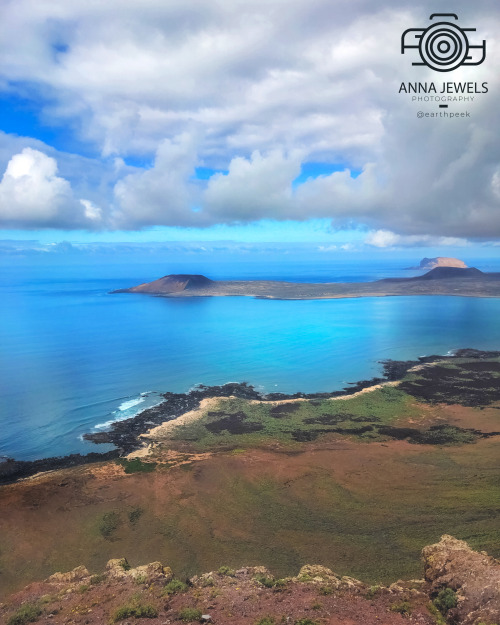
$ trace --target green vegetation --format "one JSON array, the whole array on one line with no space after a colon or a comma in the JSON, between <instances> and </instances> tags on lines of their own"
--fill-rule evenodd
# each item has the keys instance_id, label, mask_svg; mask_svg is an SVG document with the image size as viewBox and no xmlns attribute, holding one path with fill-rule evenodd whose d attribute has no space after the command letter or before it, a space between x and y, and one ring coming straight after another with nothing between
<instances>
[{"instance_id":1,"label":"green vegetation","mask_svg":"<svg viewBox=\"0 0 500 625\"><path fill-rule=\"evenodd\" d=\"M188 607L184 607L179 612L179 617L183 622L187 622L200 621L202 614L201 610L194 608Z\"/></svg>"},{"instance_id":2,"label":"green vegetation","mask_svg":"<svg viewBox=\"0 0 500 625\"><path fill-rule=\"evenodd\" d=\"M158 615L158 610L151 604L145 604L141 603L138 597L133 597L130 602L117 609L113 614L111 618L112 622L117 622L129 618L156 618Z\"/></svg>"},{"instance_id":3,"label":"green vegetation","mask_svg":"<svg viewBox=\"0 0 500 625\"><path fill-rule=\"evenodd\" d=\"M226 399L221 405L222 410L207 412L200 420L178 427L174 433L174 440L189 442L195 448L200 450L217 447L231 448L239 453L246 447L256 444L270 438L291 442L300 442L306 440L313 440L319 436L330 433L341 434L366 438L368 433L378 439L376 428L371 432L368 426L389 424L403 414L409 417L413 416L416 411L413 398L394 387L384 387L378 390L352 398L330 399L281 404L263 402L251 404L242 399Z\"/></svg>"},{"instance_id":4,"label":"green vegetation","mask_svg":"<svg viewBox=\"0 0 500 625\"><path fill-rule=\"evenodd\" d=\"M434 615L435 623L437 625L447 625L447 623L445 619L441 613L432 602L430 602L427 607L428 610L433 617Z\"/></svg>"},{"instance_id":5,"label":"green vegetation","mask_svg":"<svg viewBox=\"0 0 500 625\"><path fill-rule=\"evenodd\" d=\"M456 593L450 588L445 588L439 592L437 596L433 601L433 603L438 610L443 614L445 614L451 609L457 606L458 600Z\"/></svg>"},{"instance_id":6,"label":"green vegetation","mask_svg":"<svg viewBox=\"0 0 500 625\"><path fill-rule=\"evenodd\" d=\"M390 611L395 612L402 614L404 616L410 616L412 611L412 607L410 602L404 600L395 603L390 606Z\"/></svg>"},{"instance_id":7,"label":"green vegetation","mask_svg":"<svg viewBox=\"0 0 500 625\"><path fill-rule=\"evenodd\" d=\"M268 616L262 618L255 622L255 625L275 625L276 621L274 617Z\"/></svg>"},{"instance_id":8,"label":"green vegetation","mask_svg":"<svg viewBox=\"0 0 500 625\"><path fill-rule=\"evenodd\" d=\"M99 531L102 536L106 539L110 539L112 535L116 530L119 526L121 522L120 516L116 511L111 511L103 515L99 523Z\"/></svg>"},{"instance_id":9,"label":"green vegetation","mask_svg":"<svg viewBox=\"0 0 500 625\"><path fill-rule=\"evenodd\" d=\"M372 585L365 594L365 598L370 599L371 599L380 593L381 587L378 585Z\"/></svg>"},{"instance_id":10,"label":"green vegetation","mask_svg":"<svg viewBox=\"0 0 500 625\"><path fill-rule=\"evenodd\" d=\"M255 582L256 581L262 585L267 588L272 588L274 587L276 582L274 578L263 575L258 575L254 577Z\"/></svg>"},{"instance_id":11,"label":"green vegetation","mask_svg":"<svg viewBox=\"0 0 500 625\"><path fill-rule=\"evenodd\" d=\"M318 621L315 621L308 618L301 618L303 619L296 620L294 623L294 625L320 625Z\"/></svg>"},{"instance_id":12,"label":"green vegetation","mask_svg":"<svg viewBox=\"0 0 500 625\"><path fill-rule=\"evenodd\" d=\"M169 583L165 585L164 590L164 594L172 595L175 594L182 593L186 591L188 587L185 583L177 579L172 579Z\"/></svg>"},{"instance_id":13,"label":"green vegetation","mask_svg":"<svg viewBox=\"0 0 500 625\"><path fill-rule=\"evenodd\" d=\"M19 608L13 615L11 615L7 622L7 625L24 625L28 623L34 622L38 620L42 613L42 609L40 607L37 603L26 603Z\"/></svg>"},{"instance_id":14,"label":"green vegetation","mask_svg":"<svg viewBox=\"0 0 500 625\"><path fill-rule=\"evenodd\" d=\"M129 522L133 525L135 525L139 520L143 514L144 513L144 509L140 507L136 507L129 511L128 516Z\"/></svg>"},{"instance_id":15,"label":"green vegetation","mask_svg":"<svg viewBox=\"0 0 500 625\"><path fill-rule=\"evenodd\" d=\"M218 574L225 576L235 577L235 571L229 567L227 566L221 566L218 570Z\"/></svg>"},{"instance_id":16,"label":"green vegetation","mask_svg":"<svg viewBox=\"0 0 500 625\"><path fill-rule=\"evenodd\" d=\"M197 450L224 449L239 453L246 448L259 445L270 439L291 443L312 441L329 434L351 436L367 442L389 438L404 439L416 444L457 445L472 443L477 439L477 433L446 424L421 430L414 428L393 428L393 424L403 416L407 421L419 415L420 410L415 400L430 402L458 403L467 406L485 405L499 399L500 360L457 360L452 362L444 361L406 376L398 387L388 386L353 397L322 399L283 403L259 402L252 404L244 399L224 399L219 410L209 410L201 419L177 428L173 434L174 440L185 442Z\"/></svg>"},{"instance_id":17,"label":"green vegetation","mask_svg":"<svg viewBox=\"0 0 500 625\"><path fill-rule=\"evenodd\" d=\"M141 459L137 458L130 460L124 458L116 459L116 463L123 467L126 474L130 474L139 472L144 473L149 473L155 471L157 464L153 462L143 462Z\"/></svg>"}]
</instances>

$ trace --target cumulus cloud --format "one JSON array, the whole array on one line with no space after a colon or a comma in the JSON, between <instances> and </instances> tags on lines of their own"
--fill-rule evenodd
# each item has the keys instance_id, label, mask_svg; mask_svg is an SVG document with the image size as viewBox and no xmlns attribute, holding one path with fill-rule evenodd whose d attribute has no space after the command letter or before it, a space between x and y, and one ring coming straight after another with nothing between
<instances>
[{"instance_id":1,"label":"cumulus cloud","mask_svg":"<svg viewBox=\"0 0 500 625\"><path fill-rule=\"evenodd\" d=\"M197 157L193 136L186 133L171 140L164 140L158 148L154 164L151 169L130 174L117 183L114 189L116 208L112 216L115 227L122 228L161 224L166 225L193 225L200 220L196 218L195 206L196 198L196 186L188 181L194 173Z\"/></svg>"},{"instance_id":2,"label":"cumulus cloud","mask_svg":"<svg viewBox=\"0 0 500 625\"><path fill-rule=\"evenodd\" d=\"M25 148L19 153L14 155L10 160L0 183L0 224L8 226L49 227L78 227L89 217L93 222L100 219L99 209L90 202L86 201L77 202L74 198L70 183L65 179L57 175L58 169L56 160L37 150Z\"/></svg>"},{"instance_id":3,"label":"cumulus cloud","mask_svg":"<svg viewBox=\"0 0 500 625\"><path fill-rule=\"evenodd\" d=\"M295 153L288 157L279 151L274 151L264 156L256 150L248 159L237 157L230 162L228 174L216 174L211 177L203 197L205 210L211 220L229 222L252 221L264 218L289 219L293 202L292 195L292 182L300 174L301 168L300 153Z\"/></svg>"},{"instance_id":4,"label":"cumulus cloud","mask_svg":"<svg viewBox=\"0 0 500 625\"><path fill-rule=\"evenodd\" d=\"M453 4L464 26L473 26L488 43L487 61L479 67L464 67L445 76L411 65L410 57L399 54L400 35L407 28L427 25L435 1L367 0L288 0L285 11L280 0L264 0L212 3L201 0L145 0L115 0L91 5L85 0L42 2L20 0L6 5L2 17L0 84L13 93L40 99L44 123L63 124L99 154L78 178L68 159L57 159L71 170L71 178L36 164L39 200L27 199L24 209L12 199L22 197L21 183L8 174L3 193L8 195L11 214L16 205L17 223L85 224L89 227L136 228L158 225L202 226L248 222L264 218L283 220L331 219L334 227L358 225L404 237L439 237L487 239L500 236L500 145L492 129L499 127L497 68L500 63L500 6L491 0L476 5L460 0ZM490 93L476 96L473 103L452 104L451 111L472 113L466 119L417 119L418 106L398 90L402 81L457 81L489 82ZM346 169L299 184L293 184L304 162L342 163ZM197 164L229 172L216 174L203 186L192 179ZM151 161L151 167L127 167L129 159ZM114 157L119 165L113 173L108 165ZM422 110L436 110L436 105L422 104Z\"/></svg>"}]
</instances>

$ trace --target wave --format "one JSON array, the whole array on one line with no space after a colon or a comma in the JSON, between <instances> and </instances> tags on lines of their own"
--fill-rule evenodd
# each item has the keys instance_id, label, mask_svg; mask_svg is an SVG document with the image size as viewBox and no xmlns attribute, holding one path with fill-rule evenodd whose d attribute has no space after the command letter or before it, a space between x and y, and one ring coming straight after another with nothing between
<instances>
[{"instance_id":1,"label":"wave","mask_svg":"<svg viewBox=\"0 0 500 625\"><path fill-rule=\"evenodd\" d=\"M162 403L163 399L160 394L153 391L146 391L141 393L138 397L130 398L120 404L110 415L111 418L102 423L97 424L94 426L94 430L101 430L108 429L114 423L132 418L136 416L145 410L149 409ZM146 401L151 398L154 401ZM137 410L137 406L142 406ZM148 405L141 405L146 403Z\"/></svg>"}]
</instances>

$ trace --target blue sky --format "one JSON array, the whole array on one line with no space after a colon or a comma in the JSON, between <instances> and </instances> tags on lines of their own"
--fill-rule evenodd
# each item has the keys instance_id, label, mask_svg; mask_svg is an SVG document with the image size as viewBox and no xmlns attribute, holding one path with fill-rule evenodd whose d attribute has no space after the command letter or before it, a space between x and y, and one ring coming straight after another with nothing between
<instances>
[{"instance_id":1,"label":"blue sky","mask_svg":"<svg viewBox=\"0 0 500 625\"><path fill-rule=\"evenodd\" d=\"M400 82L442 80L441 74L416 66L399 53L401 32L428 19L435 7L431 1L410 2L354 0L348 6L339 0L289 0L285 20L279 1L212 4L195 0L110 1L101 7L79 0L47 3L19 0L4 7L0 55L0 239L90 242L215 241L327 243L336 255L373 250L441 250L443 255L470 248L495 256L500 236L500 141L490 129L499 127L498 82L500 8L489 2L473 8L465 0L454 3L461 19L473 23L488 45L487 63L473 69L461 67L445 78L450 80L488 82L489 92L472 103L453 104L454 112L470 111L471 119L420 120L415 113L437 109L435 104L415 104L399 90Z\"/></svg>"}]
</instances>

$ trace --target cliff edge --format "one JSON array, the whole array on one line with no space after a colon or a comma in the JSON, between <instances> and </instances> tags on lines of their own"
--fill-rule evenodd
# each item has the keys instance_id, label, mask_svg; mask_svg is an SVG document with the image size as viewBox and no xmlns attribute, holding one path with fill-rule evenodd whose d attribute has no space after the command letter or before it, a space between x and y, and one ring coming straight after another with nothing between
<instances>
[{"instance_id":1,"label":"cliff edge","mask_svg":"<svg viewBox=\"0 0 500 625\"><path fill-rule=\"evenodd\" d=\"M483 552L476 553L463 541L444 534L439 543L425 547L422 551L425 579L395 582L389 586L369 586L352 577L342 576L323 566L317 565L304 565L295 577L277 579L264 567L246 567L236 570L222 565L218 570L188 579L176 579L170 569L157 562L132 568L125 558L110 560L102 574L93 575L82 565L67 573L55 573L43 582L34 583L12 596L8 603L0 605L0 621L9 625L20 625L30 622L58 624L67 623L91 625L105 623L131 623L137 619L149 619L141 622L169 624L195 622L222 625L277 625L284 622L293 625L366 625L443 624L468 625L500 623L500 563Z\"/></svg>"}]
</instances>

